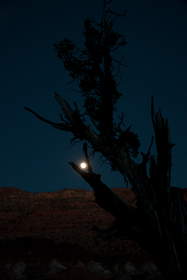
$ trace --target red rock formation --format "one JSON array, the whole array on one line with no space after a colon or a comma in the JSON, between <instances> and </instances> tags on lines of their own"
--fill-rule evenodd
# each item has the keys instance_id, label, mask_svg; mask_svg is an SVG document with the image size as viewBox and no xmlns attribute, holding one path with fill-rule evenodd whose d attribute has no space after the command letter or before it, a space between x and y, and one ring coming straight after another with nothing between
<instances>
[{"instance_id":1,"label":"red rock formation","mask_svg":"<svg viewBox=\"0 0 187 280\"><path fill-rule=\"evenodd\" d=\"M54 192L33 193L14 188L5 187L0 189L0 233L1 239L10 239L18 237L22 237L45 238L54 240L57 243L61 242L79 246L100 255L110 255L117 256L125 254L133 258L133 254L137 254L141 249L131 240L124 240L124 242L117 240L108 242L98 239L97 233L93 230L93 226L97 226L103 228L109 227L113 222L113 217L98 206L94 201L94 196L92 191L89 191L77 189L67 189ZM131 190L126 188L117 188L113 190L130 203L135 205L135 197ZM185 197L187 197L187 190L183 190Z\"/></svg>"}]
</instances>

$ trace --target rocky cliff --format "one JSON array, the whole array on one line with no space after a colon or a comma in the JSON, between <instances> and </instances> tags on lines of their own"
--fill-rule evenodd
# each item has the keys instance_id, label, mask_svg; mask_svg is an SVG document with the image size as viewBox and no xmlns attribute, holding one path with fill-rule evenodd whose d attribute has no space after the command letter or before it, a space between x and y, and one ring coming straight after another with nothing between
<instances>
[{"instance_id":1,"label":"rocky cliff","mask_svg":"<svg viewBox=\"0 0 187 280\"><path fill-rule=\"evenodd\" d=\"M139 266L145 265L148 261L152 263L151 256L148 256L135 242L124 237L124 240L107 240L100 237L94 229L96 226L103 229L112 225L113 221L113 217L102 209L98 207L94 200L93 192L84 190L76 189L71 190L67 189L55 192L35 193L27 192L16 188L2 187L0 191L0 271L4 279L19 279L20 275L27 277L24 279L33 279L39 274L44 275L36 279L79 279L76 273L72 273L78 269L79 273L91 273L92 276L84 276L87 278L100 279L98 275L94 276L93 270L106 270L113 267L113 272L102 274L103 279L116 279L114 271L121 262L125 260L124 268L127 264ZM134 195L130 189L120 188L113 190L135 207L136 200ZM52 269L61 278L54 278L55 276L49 273ZM75 276L64 276L68 273ZM68 271L64 268L72 267ZM83 275L80 279L84 279Z\"/></svg>"}]
</instances>

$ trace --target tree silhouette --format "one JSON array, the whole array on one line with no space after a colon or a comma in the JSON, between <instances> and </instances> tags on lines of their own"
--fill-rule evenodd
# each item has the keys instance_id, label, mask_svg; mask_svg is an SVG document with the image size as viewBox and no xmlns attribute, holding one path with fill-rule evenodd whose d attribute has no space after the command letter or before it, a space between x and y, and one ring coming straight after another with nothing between
<instances>
[{"instance_id":1,"label":"tree silhouette","mask_svg":"<svg viewBox=\"0 0 187 280\"><path fill-rule=\"evenodd\" d=\"M171 152L173 145L170 141L168 122L163 116L161 112L154 112L154 101L152 96L151 103L151 114L154 133L150 145L145 153L139 151L140 147L140 141L138 135L128 126L123 114L118 117L116 106L121 94L118 89L116 72L122 65L121 61L114 58L115 51L127 44L126 38L114 30L114 23L116 18L125 15L125 13L120 14L112 11L110 7L111 1L104 0L103 16L98 24L88 18L84 22L84 49L79 49L69 39L65 39L55 44L57 55L62 61L66 70L72 79L77 82L82 95L83 105L80 109L76 102L71 104L56 92L54 96L61 109L60 122L53 122L43 117L28 107L24 108L42 121L49 124L55 128L64 131L71 132L74 140L83 142L83 152L88 165L88 169L82 170L75 162L69 162L72 167L94 190L96 202L104 209L112 214L116 219L115 225L120 236L127 235L135 240L154 257L155 261L166 279L173 277L181 279L186 270L186 237L185 226L187 214L187 208L181 190L171 187ZM119 197L106 185L101 181L101 175L94 173L89 151L98 152L105 158L112 169L118 171L130 185L137 198L137 206L133 207ZM151 154L151 149L155 139L156 155Z\"/></svg>"}]
</instances>

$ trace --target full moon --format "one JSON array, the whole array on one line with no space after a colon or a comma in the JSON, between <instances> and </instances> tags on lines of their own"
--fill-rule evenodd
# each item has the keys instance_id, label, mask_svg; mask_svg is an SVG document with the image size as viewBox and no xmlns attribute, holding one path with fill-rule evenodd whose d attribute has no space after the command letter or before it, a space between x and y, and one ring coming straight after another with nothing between
<instances>
[{"instance_id":1,"label":"full moon","mask_svg":"<svg viewBox=\"0 0 187 280\"><path fill-rule=\"evenodd\" d=\"M83 169L87 169L88 165L86 162L81 162L80 164L80 168Z\"/></svg>"}]
</instances>

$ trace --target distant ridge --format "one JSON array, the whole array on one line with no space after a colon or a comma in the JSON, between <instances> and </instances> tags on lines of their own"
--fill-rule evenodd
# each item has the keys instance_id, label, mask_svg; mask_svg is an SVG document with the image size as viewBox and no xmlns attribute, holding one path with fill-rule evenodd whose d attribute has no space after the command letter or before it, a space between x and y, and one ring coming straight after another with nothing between
<instances>
[{"instance_id":1,"label":"distant ridge","mask_svg":"<svg viewBox=\"0 0 187 280\"><path fill-rule=\"evenodd\" d=\"M23 192L27 192L28 194L28 191L26 190L18 189L20 188L9 186L11 187L7 186L3 186L1 187L0 188L0 192L3 193L1 192L8 193L14 193L18 192L16 193L20 192L19 193Z\"/></svg>"},{"instance_id":2,"label":"distant ridge","mask_svg":"<svg viewBox=\"0 0 187 280\"><path fill-rule=\"evenodd\" d=\"M91 190L87 190L79 188L64 188L59 190L53 191L44 191L34 192L27 190L24 189L24 190L17 187L11 186L0 186L0 193L21 193L40 194L55 194L72 193L72 194L79 193L90 193L94 192L90 189ZM116 188L111 188L113 191L119 194L124 195L130 195L134 196L133 192L132 192L131 188L121 187L114 187ZM186 201L187 199L187 188L181 188L173 186L170 188L175 189L179 189L183 194Z\"/></svg>"}]
</instances>

